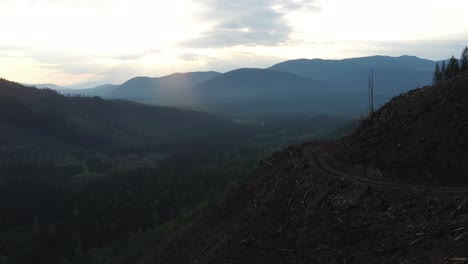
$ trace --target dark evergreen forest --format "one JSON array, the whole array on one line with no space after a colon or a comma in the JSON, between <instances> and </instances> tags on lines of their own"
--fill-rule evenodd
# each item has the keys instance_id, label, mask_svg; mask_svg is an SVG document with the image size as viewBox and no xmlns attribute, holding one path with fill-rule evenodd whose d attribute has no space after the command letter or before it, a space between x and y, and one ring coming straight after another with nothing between
<instances>
[{"instance_id":1,"label":"dark evergreen forest","mask_svg":"<svg viewBox=\"0 0 468 264\"><path fill-rule=\"evenodd\" d=\"M153 107L121 100L104 100L98 97L64 96L52 90L29 87L0 79L0 263L131 263L145 253L145 249L183 222L187 221L200 209L215 205L219 198L242 178L252 173L257 163L282 147L307 140L342 136L354 126L348 120L323 116L264 116L262 120L237 122L204 113L164 107Z\"/></svg>"}]
</instances>

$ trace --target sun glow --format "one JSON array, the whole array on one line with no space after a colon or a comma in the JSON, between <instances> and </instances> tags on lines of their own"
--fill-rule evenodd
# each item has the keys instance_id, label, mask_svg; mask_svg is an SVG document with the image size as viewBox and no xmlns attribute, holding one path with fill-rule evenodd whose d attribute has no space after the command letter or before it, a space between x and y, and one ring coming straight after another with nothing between
<instances>
[{"instance_id":1,"label":"sun glow","mask_svg":"<svg viewBox=\"0 0 468 264\"><path fill-rule=\"evenodd\" d=\"M209 70L225 71L240 67L267 67L284 60L302 57L339 58L380 54L387 55L400 55L404 53L434 59L442 59L450 56L449 51L463 47L468 37L468 25L465 21L468 4L467 0L447 0L442 3L437 0L354 0L321 0L307 1L277 0L253 2L246 1L210 0L92 0L0 0L0 77L22 82L33 83L51 82L62 85L90 81L122 82L134 75L145 75L158 76L176 71ZM419 48L428 44L433 46Z\"/></svg>"},{"instance_id":2,"label":"sun glow","mask_svg":"<svg viewBox=\"0 0 468 264\"><path fill-rule=\"evenodd\" d=\"M196 11L198 6L186 0L177 0L164 2L143 0L141 1L110 1L106 3L85 5L73 4L55 4L55 2L41 1L31 3L30 1L0 2L3 42L15 44L20 43L30 43L38 47L52 49L70 49L82 52L104 52L108 53L131 50L154 49L170 46L180 40L194 36L201 30L200 26L190 23L192 13ZM18 19L19 15L28 19ZM10 21L15 21L13 25Z\"/></svg>"},{"instance_id":3,"label":"sun glow","mask_svg":"<svg viewBox=\"0 0 468 264\"><path fill-rule=\"evenodd\" d=\"M163 54L164 60L159 60L162 51L172 47L182 40L195 37L206 27L202 24L192 23L192 16L200 7L196 4L188 0L158 1L143 0L135 1L33 1L21 0L19 1L0 1L0 30L2 34L0 45L0 69L4 77L26 82L42 82L54 72L53 65L59 67L65 63L90 63L96 58L109 58L118 57L128 61L142 61L146 66L151 62L158 63L162 61L166 64L171 56ZM70 78L63 79L63 74L58 82L66 85L71 82ZM18 60L14 63L6 65L7 57L9 62L19 58L29 58L26 60ZM83 81L78 75L73 81ZM78 57L82 61L76 61Z\"/></svg>"}]
</instances>

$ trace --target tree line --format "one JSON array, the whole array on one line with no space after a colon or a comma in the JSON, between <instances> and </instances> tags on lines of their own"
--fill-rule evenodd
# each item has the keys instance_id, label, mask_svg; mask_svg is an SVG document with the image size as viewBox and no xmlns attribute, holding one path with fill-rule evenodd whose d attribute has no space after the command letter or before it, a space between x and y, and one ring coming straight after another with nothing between
<instances>
[{"instance_id":1,"label":"tree line","mask_svg":"<svg viewBox=\"0 0 468 264\"><path fill-rule=\"evenodd\" d=\"M441 65L438 63L436 63L435 69L433 77L433 84L436 85L440 84L442 81L450 79L456 76L461 73L468 72L468 47L465 47L462 53L460 60L456 59L453 55L448 61L449 62L442 61Z\"/></svg>"}]
</instances>

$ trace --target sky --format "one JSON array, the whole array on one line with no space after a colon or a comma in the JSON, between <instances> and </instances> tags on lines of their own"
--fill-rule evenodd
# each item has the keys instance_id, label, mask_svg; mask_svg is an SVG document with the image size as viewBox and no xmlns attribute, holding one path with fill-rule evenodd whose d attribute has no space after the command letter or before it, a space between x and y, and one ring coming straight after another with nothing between
<instances>
[{"instance_id":1,"label":"sky","mask_svg":"<svg viewBox=\"0 0 468 264\"><path fill-rule=\"evenodd\" d=\"M213 70L223 72L243 67L255 67L264 68L285 60L303 58L339 59L375 55L411 55L434 60L442 60L454 54L457 58L463 47L468 46L467 0L238 0L0 0L0 77L23 83L52 83L64 86L79 84L83 86L110 83L118 84L136 76L161 76L175 72L202 71Z\"/></svg>"}]
</instances>

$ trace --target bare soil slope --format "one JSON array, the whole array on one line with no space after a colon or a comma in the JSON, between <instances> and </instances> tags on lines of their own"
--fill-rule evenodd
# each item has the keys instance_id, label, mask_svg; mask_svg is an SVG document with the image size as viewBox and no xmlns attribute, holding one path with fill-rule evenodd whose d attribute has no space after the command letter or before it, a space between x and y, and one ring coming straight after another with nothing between
<instances>
[{"instance_id":1,"label":"bare soil slope","mask_svg":"<svg viewBox=\"0 0 468 264\"><path fill-rule=\"evenodd\" d=\"M395 98L376 112L371 120L367 120L349 137L344 139L339 142L335 152L335 157L346 164L356 165L374 177L392 179L404 182L423 184L468 185L468 74L456 79L444 82L441 86L432 86L414 90Z\"/></svg>"}]
</instances>

